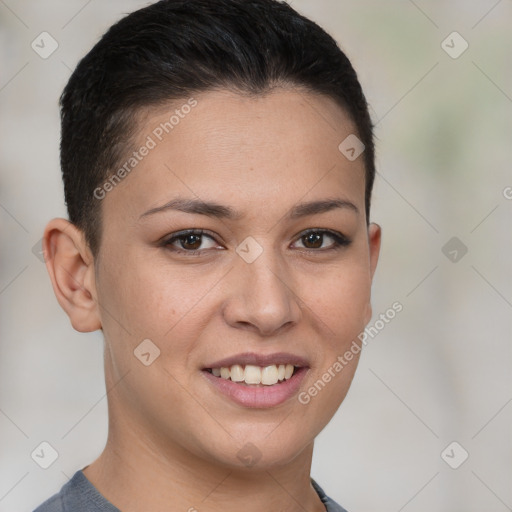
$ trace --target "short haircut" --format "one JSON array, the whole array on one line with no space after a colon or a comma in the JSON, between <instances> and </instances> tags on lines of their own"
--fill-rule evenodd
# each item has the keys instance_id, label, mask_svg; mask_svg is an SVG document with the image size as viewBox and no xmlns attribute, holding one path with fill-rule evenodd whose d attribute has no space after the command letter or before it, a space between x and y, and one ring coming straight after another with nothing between
<instances>
[{"instance_id":1,"label":"short haircut","mask_svg":"<svg viewBox=\"0 0 512 512\"><path fill-rule=\"evenodd\" d=\"M174 100L183 100L203 91L223 89L250 95L264 94L279 86L295 87L330 97L347 112L357 129L357 134L364 146L366 216L369 220L370 202L375 173L373 128L366 100L354 69L333 38L315 23L299 14L286 3L274 0L162 0L128 15L113 25L78 64L60 97L61 117L61 163L66 203L70 221L82 230L94 255L98 253L101 234L101 202L94 194L95 189L113 175L126 158L126 153L133 145L140 129L137 119L145 109L164 105Z\"/></svg>"}]
</instances>

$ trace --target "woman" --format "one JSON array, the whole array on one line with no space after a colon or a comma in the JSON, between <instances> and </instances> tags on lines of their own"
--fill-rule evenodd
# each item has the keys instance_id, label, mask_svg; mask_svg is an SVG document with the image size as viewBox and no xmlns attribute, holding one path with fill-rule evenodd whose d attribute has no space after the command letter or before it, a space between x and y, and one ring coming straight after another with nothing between
<instances>
[{"instance_id":1,"label":"woman","mask_svg":"<svg viewBox=\"0 0 512 512\"><path fill-rule=\"evenodd\" d=\"M380 248L380 227L369 222L371 192L375 171L372 127L366 101L352 66L330 35L285 4L271 0L164 0L133 13L116 23L78 65L61 97L62 132L61 161L69 219L52 219L44 233L45 260L56 296L76 330L87 333L101 328L105 341L105 373L109 413L109 433L105 449L97 459L81 470L54 496L37 508L37 512L64 511L286 510L343 511L310 476L314 439L335 413L348 391L361 350L361 334L371 317L370 290Z\"/></svg>"}]
</instances>

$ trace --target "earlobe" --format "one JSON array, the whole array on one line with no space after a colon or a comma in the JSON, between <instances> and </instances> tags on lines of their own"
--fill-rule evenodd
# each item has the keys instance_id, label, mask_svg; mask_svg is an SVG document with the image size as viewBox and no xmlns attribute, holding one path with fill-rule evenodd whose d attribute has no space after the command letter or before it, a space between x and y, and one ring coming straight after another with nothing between
<instances>
[{"instance_id":1,"label":"earlobe","mask_svg":"<svg viewBox=\"0 0 512 512\"><path fill-rule=\"evenodd\" d=\"M53 219L46 227L43 239L43 250L47 268L57 300L70 319L72 326L79 332L90 332L101 328L101 324L96 296L94 269L94 259L88 247L82 232L66 219Z\"/></svg>"}]
</instances>

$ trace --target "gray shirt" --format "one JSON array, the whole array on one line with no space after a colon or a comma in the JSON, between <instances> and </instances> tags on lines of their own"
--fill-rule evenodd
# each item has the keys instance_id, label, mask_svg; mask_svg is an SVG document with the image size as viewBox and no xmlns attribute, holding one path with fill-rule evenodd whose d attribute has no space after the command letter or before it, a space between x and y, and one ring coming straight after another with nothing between
<instances>
[{"instance_id":1,"label":"gray shirt","mask_svg":"<svg viewBox=\"0 0 512 512\"><path fill-rule=\"evenodd\" d=\"M120 510L106 500L85 476L81 470L78 470L70 480L62 487L60 491L51 497L32 512L120 512ZM327 496L318 484L311 478L312 484L326 508L326 512L348 512Z\"/></svg>"}]
</instances>

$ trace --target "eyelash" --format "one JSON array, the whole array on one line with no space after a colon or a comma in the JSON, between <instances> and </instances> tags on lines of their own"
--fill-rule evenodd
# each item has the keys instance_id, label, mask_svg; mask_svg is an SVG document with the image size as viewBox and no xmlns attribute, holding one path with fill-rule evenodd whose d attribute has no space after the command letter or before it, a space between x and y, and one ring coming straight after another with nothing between
<instances>
[{"instance_id":1,"label":"eyelash","mask_svg":"<svg viewBox=\"0 0 512 512\"><path fill-rule=\"evenodd\" d=\"M303 250L310 252L324 252L340 250L341 248L349 246L351 244L351 240L341 233L327 229L310 229L301 233L297 239L297 241L311 234L319 234L323 236L327 235L333 239L334 243L329 248L300 248ZM170 237L163 240L162 245L167 248L176 253L186 254L190 256L198 256L205 251L211 250L209 249L195 249L191 250L179 249L171 246L173 243L190 235L205 236L214 241L216 240L212 236L207 234L204 230L198 229L191 229L178 232L174 234Z\"/></svg>"}]
</instances>

